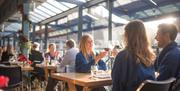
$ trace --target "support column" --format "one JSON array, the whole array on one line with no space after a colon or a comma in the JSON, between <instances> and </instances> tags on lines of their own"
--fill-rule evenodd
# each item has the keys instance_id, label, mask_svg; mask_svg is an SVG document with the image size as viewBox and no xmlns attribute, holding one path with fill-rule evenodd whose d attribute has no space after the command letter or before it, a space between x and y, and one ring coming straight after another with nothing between
<instances>
[{"instance_id":1,"label":"support column","mask_svg":"<svg viewBox=\"0 0 180 91\"><path fill-rule=\"evenodd\" d=\"M0 38L0 46L2 46L2 38Z\"/></svg>"},{"instance_id":2,"label":"support column","mask_svg":"<svg viewBox=\"0 0 180 91\"><path fill-rule=\"evenodd\" d=\"M10 45L10 37L7 37L7 45Z\"/></svg>"},{"instance_id":3,"label":"support column","mask_svg":"<svg viewBox=\"0 0 180 91\"><path fill-rule=\"evenodd\" d=\"M45 34L44 39L44 50L48 49L47 48L47 44L48 34L48 24L45 24L45 32L44 36Z\"/></svg>"},{"instance_id":4,"label":"support column","mask_svg":"<svg viewBox=\"0 0 180 91\"><path fill-rule=\"evenodd\" d=\"M107 6L109 11L108 24L108 40L110 40L111 42L112 38L112 10L113 4L112 0L108 0L107 2Z\"/></svg>"},{"instance_id":5,"label":"support column","mask_svg":"<svg viewBox=\"0 0 180 91\"><path fill-rule=\"evenodd\" d=\"M79 18L77 19L79 19L78 28L78 41L79 43L81 36L82 38L82 31L83 27L82 29L83 25L82 27L83 21L82 17L83 13L83 7L84 6L80 5L78 10L78 14Z\"/></svg>"},{"instance_id":6,"label":"support column","mask_svg":"<svg viewBox=\"0 0 180 91\"><path fill-rule=\"evenodd\" d=\"M71 30L70 31L72 30L69 28L66 29L67 32L66 37L67 35L67 40L69 40L69 34L71 34L67 31ZM68 16L67 17L67 26L70 26L70 22Z\"/></svg>"},{"instance_id":7,"label":"support column","mask_svg":"<svg viewBox=\"0 0 180 91\"><path fill-rule=\"evenodd\" d=\"M5 46L5 37L3 37L3 46Z\"/></svg>"},{"instance_id":8,"label":"support column","mask_svg":"<svg viewBox=\"0 0 180 91\"><path fill-rule=\"evenodd\" d=\"M16 48L16 33L14 33L13 36L13 47Z\"/></svg>"},{"instance_id":9,"label":"support column","mask_svg":"<svg viewBox=\"0 0 180 91\"><path fill-rule=\"evenodd\" d=\"M35 33L36 25L34 24L32 24L33 28L32 37L32 42L35 42L36 38L35 40L36 36Z\"/></svg>"},{"instance_id":10,"label":"support column","mask_svg":"<svg viewBox=\"0 0 180 91\"><path fill-rule=\"evenodd\" d=\"M30 27L30 23L28 18L29 14L29 10L30 2L29 0L23 0L23 14L22 15L23 19L22 24L23 34L26 39L29 40L29 35ZM28 48L23 48L22 51L23 49L22 53L28 57L29 55L29 53Z\"/></svg>"}]
</instances>

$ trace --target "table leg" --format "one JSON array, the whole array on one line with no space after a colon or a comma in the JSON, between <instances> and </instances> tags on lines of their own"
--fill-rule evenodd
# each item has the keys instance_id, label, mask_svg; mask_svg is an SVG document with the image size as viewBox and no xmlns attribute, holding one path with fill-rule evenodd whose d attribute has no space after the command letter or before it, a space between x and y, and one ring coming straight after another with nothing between
<instances>
[{"instance_id":1,"label":"table leg","mask_svg":"<svg viewBox=\"0 0 180 91\"><path fill-rule=\"evenodd\" d=\"M91 91L91 88L87 87L83 87L83 91Z\"/></svg>"},{"instance_id":2,"label":"table leg","mask_svg":"<svg viewBox=\"0 0 180 91\"><path fill-rule=\"evenodd\" d=\"M76 91L76 89L75 84L69 83L68 82L68 86L69 90L67 91Z\"/></svg>"},{"instance_id":3,"label":"table leg","mask_svg":"<svg viewBox=\"0 0 180 91\"><path fill-rule=\"evenodd\" d=\"M49 75L48 68L46 67L44 68L45 76L45 80L48 81L48 73Z\"/></svg>"}]
</instances>

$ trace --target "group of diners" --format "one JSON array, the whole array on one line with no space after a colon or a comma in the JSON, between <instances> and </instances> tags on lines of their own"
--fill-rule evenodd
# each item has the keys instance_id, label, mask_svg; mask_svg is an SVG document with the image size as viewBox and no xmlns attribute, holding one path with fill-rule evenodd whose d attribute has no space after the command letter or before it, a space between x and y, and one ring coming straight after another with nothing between
<instances>
[{"instance_id":1,"label":"group of diners","mask_svg":"<svg viewBox=\"0 0 180 91\"><path fill-rule=\"evenodd\" d=\"M130 22L125 26L124 41L125 47L116 55L115 60L111 74L112 80L112 91L136 91L136 90L143 81L150 79L150 80L163 81L168 79L172 77L176 78L178 80L180 77L180 50L177 45L175 41L178 31L176 25L172 24L161 24L158 26L158 30L155 38L157 41L159 49L160 48L162 48L162 51L157 55L156 56L152 49L148 38L147 35L145 26L143 22L139 20L135 20ZM105 70L107 69L106 65L102 59L102 58L106 56L107 52L108 51L101 51L98 55L95 51L93 47L93 39L91 35L85 34L87 35L83 35L80 41L79 46L79 53L77 53L75 60L75 72L82 73L89 73L92 65L98 65L98 69L101 70ZM49 76L48 84L46 88L46 91L50 91L56 86L57 82L57 80L50 77ZM104 91L106 90L102 87L98 87L100 88L94 88L93 91ZM82 87L80 86L76 86L77 90L78 91L82 91Z\"/></svg>"},{"instance_id":2,"label":"group of diners","mask_svg":"<svg viewBox=\"0 0 180 91\"><path fill-rule=\"evenodd\" d=\"M124 48L115 55L114 65L111 73L112 83L112 91L135 91L142 82L148 79L153 80L161 81L166 80L172 77L179 79L180 77L180 50L177 45L175 41L178 31L176 25L172 24L161 24L158 26L158 30L155 38L157 41L159 48L162 48L162 51L156 56L152 49L147 35L145 26L143 22L139 20L135 20L130 22L125 26L124 31ZM38 50L38 44L34 43L28 59L32 60L34 64L36 61L40 61L41 64L45 60L51 60L51 63L54 59L59 61L57 68L57 72L66 72L66 68L68 64L68 72L86 73L90 73L92 65L98 65L98 70L107 70L106 63L102 60L108 53L108 51L101 51L97 53L94 48L94 42L93 37L89 34L84 34L81 38L79 44L79 48L76 48L76 42L72 39L66 41L66 52L63 57L59 57L56 48L55 44L49 44L48 48L48 52L44 54L44 58ZM54 79L49 75L47 86L46 87L46 91L52 91L58 82L58 80ZM93 88L93 91L105 91L104 87ZM77 91L82 91L82 87L76 85ZM43 73L43 71L41 70L37 72ZM33 64L34 68L36 66Z\"/></svg>"}]
</instances>

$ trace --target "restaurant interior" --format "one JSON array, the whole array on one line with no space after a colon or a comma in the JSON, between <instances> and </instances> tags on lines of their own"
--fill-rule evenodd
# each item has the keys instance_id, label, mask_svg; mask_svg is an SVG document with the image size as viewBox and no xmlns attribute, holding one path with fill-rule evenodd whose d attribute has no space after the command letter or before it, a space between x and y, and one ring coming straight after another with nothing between
<instances>
[{"instance_id":1,"label":"restaurant interior","mask_svg":"<svg viewBox=\"0 0 180 91\"><path fill-rule=\"evenodd\" d=\"M124 38L125 33L124 29L129 22L136 20L141 20L145 26L148 39L149 39L150 45L155 55L158 56L164 48L158 48L158 43L156 39L159 25L163 23L168 24L175 24L178 30L175 41L180 48L180 0L0 0L0 91L122 91L113 89L112 73L116 57L125 47ZM100 54L105 51L106 55L101 59L106 66L106 70L98 70L98 64L92 65L89 67L89 71L80 73L75 71L71 71L71 64L66 63L62 63L67 60L65 55L68 53L68 41L73 42L73 47L81 51L81 42L84 35L89 35L93 42L93 50ZM171 88L170 83L176 82L174 78L172 78L165 81L150 81L148 80L144 83L139 85L137 91L155 91L172 91L167 89ZM75 55L74 64L77 63L77 55ZM7 55L3 57L3 52L7 52ZM69 59L74 57L74 55L66 57ZM165 90L155 90L160 88L161 87ZM36 49L38 53L31 51ZM133 90L121 90L124 91L135 91ZM82 89L77 89L79 85ZM147 86L143 84L150 83ZM53 53L51 57L51 49ZM55 82L55 86L51 84ZM103 90L99 88L103 86ZM72 69L76 70L78 69L74 68ZM175 91L180 91L180 90L173 90ZM180 66L180 59L179 64Z\"/></svg>"}]
</instances>

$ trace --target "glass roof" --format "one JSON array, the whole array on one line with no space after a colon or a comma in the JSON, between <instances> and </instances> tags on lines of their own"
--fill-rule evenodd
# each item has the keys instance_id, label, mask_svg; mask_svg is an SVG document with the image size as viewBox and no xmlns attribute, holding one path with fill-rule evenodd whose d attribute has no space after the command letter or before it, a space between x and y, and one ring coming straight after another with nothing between
<instances>
[{"instance_id":1,"label":"glass roof","mask_svg":"<svg viewBox=\"0 0 180 91\"><path fill-rule=\"evenodd\" d=\"M121 17L128 20L139 19L145 19L152 16L162 15L171 13L175 12L179 12L180 10L180 2L177 2L179 3L165 5L156 7L154 7L147 9L141 10L143 9L139 9L132 11L134 12L127 12L127 14L121 14L120 17ZM132 14L130 15L128 15L128 13ZM118 13L117 11L116 13Z\"/></svg>"},{"instance_id":2,"label":"glass roof","mask_svg":"<svg viewBox=\"0 0 180 91\"><path fill-rule=\"evenodd\" d=\"M140 1L138 0L116 0L121 4L119 5L123 5L131 3L136 1Z\"/></svg>"},{"instance_id":3,"label":"glass roof","mask_svg":"<svg viewBox=\"0 0 180 91\"><path fill-rule=\"evenodd\" d=\"M98 15L104 18L108 19L109 13L109 11L105 8L103 6L99 6L95 8L94 7L93 13L94 15ZM112 14L112 20L114 23L118 23L125 24L129 22L129 21L118 16L114 14Z\"/></svg>"},{"instance_id":4,"label":"glass roof","mask_svg":"<svg viewBox=\"0 0 180 91\"><path fill-rule=\"evenodd\" d=\"M21 30L22 24L18 23L12 23L10 24L6 27L5 28L6 31L14 31L15 32L19 30L20 28Z\"/></svg>"},{"instance_id":5,"label":"glass roof","mask_svg":"<svg viewBox=\"0 0 180 91\"><path fill-rule=\"evenodd\" d=\"M47 1L43 3L37 7L32 11L30 13L30 20L33 22L37 23L41 21L56 15L62 13L63 11L67 11L67 10L77 6L77 5L64 2L62 2L54 0L47 0Z\"/></svg>"},{"instance_id":6,"label":"glass roof","mask_svg":"<svg viewBox=\"0 0 180 91\"><path fill-rule=\"evenodd\" d=\"M56 0L47 0L47 1L35 8L30 14L30 20L33 22L37 23L42 21L46 19L61 13L64 11L67 11L69 9L78 6L75 4L69 3ZM104 18L108 18L108 10L104 8L100 7L97 8L98 10L94 9L98 12L95 12L100 15ZM112 18L113 22L120 23L127 23L127 21L121 18L114 14L113 13ZM131 3L135 1L139 1L137 0L129 0L121 1L123 0L118 0L114 2L118 3L117 6L126 4ZM68 20L76 19L78 14L72 15L74 14L70 14L68 17ZM99 18L94 17L95 15L94 16L88 13L83 14L86 15L96 20ZM86 2L91 0L75 0L81 2ZM98 9L99 10L101 11L99 13ZM75 16L76 17L71 17L71 16Z\"/></svg>"},{"instance_id":7,"label":"glass roof","mask_svg":"<svg viewBox=\"0 0 180 91\"><path fill-rule=\"evenodd\" d=\"M118 10L123 12L124 9L128 10L124 13L112 11L112 19L113 23L115 23L126 24L129 20L136 19L144 19L153 16L166 14L168 13L180 11L180 5L179 1L178 3L167 4L160 6L156 7L152 7L146 3L140 0L116 0L115 2L114 0L114 5L113 9L118 9ZM63 0L46 0L45 2L38 6L32 11L31 10L30 15L29 17L32 22L37 23L56 15L68 10L77 6L78 5L70 3L64 2L63 1ZM88 10L84 12L85 8L83 11L83 16L87 16L97 21L108 20L109 11L106 9L105 5L102 5L98 4L100 5L95 5L91 12L87 12L90 10ZM58 19L56 24L63 24L71 21L72 20L78 19L78 12L73 12L75 13L70 14L66 17L59 20ZM149 7L150 8L140 9L136 9L136 7L125 7L123 6L128 4L131 5L136 2L143 2L145 6ZM17 30L21 28L21 24L15 23L17 24L14 23L7 25L5 29L8 30ZM86 2L91 0L74 0L75 3L77 1L82 2ZM158 0L154 0L157 5L159 5L158 2ZM50 23L53 25L56 23ZM141 5L136 5L139 6ZM131 11L133 12L128 12ZM65 1L67 0L64 0Z\"/></svg>"}]
</instances>

